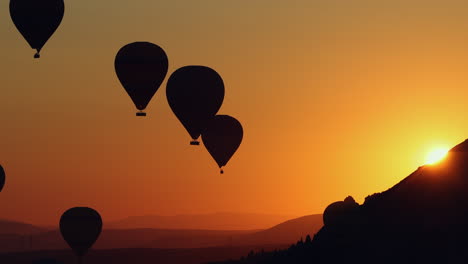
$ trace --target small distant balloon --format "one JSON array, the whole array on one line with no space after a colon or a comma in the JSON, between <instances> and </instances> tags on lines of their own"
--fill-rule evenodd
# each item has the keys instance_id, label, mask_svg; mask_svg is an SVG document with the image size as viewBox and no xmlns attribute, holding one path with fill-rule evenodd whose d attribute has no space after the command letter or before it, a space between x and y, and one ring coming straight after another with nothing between
<instances>
[{"instance_id":1,"label":"small distant balloon","mask_svg":"<svg viewBox=\"0 0 468 264\"><path fill-rule=\"evenodd\" d=\"M98 212L93 209L86 207L76 207L68 210L63 214L60 220L60 230L63 237L78 258L80 264L82 262L82 258L97 240L102 230L102 220Z\"/></svg>"},{"instance_id":2,"label":"small distant balloon","mask_svg":"<svg viewBox=\"0 0 468 264\"><path fill-rule=\"evenodd\" d=\"M0 164L0 192L1 192L5 184L6 178L5 172L2 166Z\"/></svg>"},{"instance_id":3,"label":"small distant balloon","mask_svg":"<svg viewBox=\"0 0 468 264\"><path fill-rule=\"evenodd\" d=\"M185 66L175 71L168 80L166 94L168 102L173 112L188 132L192 138L191 145L199 145L198 139L210 120L214 117L220 108L223 102L225 92L224 83L220 75L213 69L203 66Z\"/></svg>"},{"instance_id":4,"label":"small distant balloon","mask_svg":"<svg viewBox=\"0 0 468 264\"><path fill-rule=\"evenodd\" d=\"M166 54L162 48L155 44L147 42L135 42L124 46L119 51L116 56L114 65L117 77L139 111L136 116L146 116L146 112L143 112L157 91L167 75L168 67L168 59Z\"/></svg>"},{"instance_id":5,"label":"small distant balloon","mask_svg":"<svg viewBox=\"0 0 468 264\"><path fill-rule=\"evenodd\" d=\"M40 51L59 26L64 16L64 0L10 0L10 6L9 4L11 18L16 27L31 47L37 51L33 58L40 58Z\"/></svg>"},{"instance_id":6,"label":"small distant balloon","mask_svg":"<svg viewBox=\"0 0 468 264\"><path fill-rule=\"evenodd\" d=\"M233 117L226 115L216 115L209 123L207 127L202 134L202 139L205 146L208 151L217 163L220 169L220 173L224 173L222 167L226 166L228 162L239 147L243 138L243 129L241 123Z\"/></svg>"}]
</instances>

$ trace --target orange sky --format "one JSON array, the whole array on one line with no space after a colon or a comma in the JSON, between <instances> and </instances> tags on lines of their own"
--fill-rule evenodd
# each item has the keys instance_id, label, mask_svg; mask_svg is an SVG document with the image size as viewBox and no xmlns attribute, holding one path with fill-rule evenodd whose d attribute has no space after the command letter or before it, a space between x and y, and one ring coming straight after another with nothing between
<instances>
[{"instance_id":1,"label":"orange sky","mask_svg":"<svg viewBox=\"0 0 468 264\"><path fill-rule=\"evenodd\" d=\"M191 1L115 0L107 7L101 0L66 1L65 17L59 29L43 50L41 60L32 60L34 53L14 27L8 13L8 1L0 1L1 58L0 63L0 161L7 173L7 183L0 197L1 217L43 224L55 224L64 210L77 205L91 206L109 220L131 215L227 212L248 212L299 215L319 213L330 203L352 194L360 204L367 195L387 189L423 164L427 152L441 144L450 147L468 138L467 106L468 84L468 4L461 1L357 1L319 0ZM211 66L222 75L226 86L226 98L219 113L232 115L242 122L245 134L243 144L227 166L225 175L220 176L216 164L203 147L188 146L190 138L170 109L165 98L165 81L147 109L148 118L136 118L134 106L115 75L113 64L115 55L121 46L134 41L151 41L163 47L168 54L171 73L179 67L191 64Z\"/></svg>"}]
</instances>

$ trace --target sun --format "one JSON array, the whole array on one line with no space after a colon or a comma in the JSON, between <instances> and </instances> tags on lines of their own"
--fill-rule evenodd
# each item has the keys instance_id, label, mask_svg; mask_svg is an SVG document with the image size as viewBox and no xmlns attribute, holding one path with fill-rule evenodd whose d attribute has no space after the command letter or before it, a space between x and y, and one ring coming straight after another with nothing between
<instances>
[{"instance_id":1,"label":"sun","mask_svg":"<svg viewBox=\"0 0 468 264\"><path fill-rule=\"evenodd\" d=\"M445 158L449 150L448 148L443 147L439 147L431 150L427 155L425 164L433 164L437 163Z\"/></svg>"}]
</instances>

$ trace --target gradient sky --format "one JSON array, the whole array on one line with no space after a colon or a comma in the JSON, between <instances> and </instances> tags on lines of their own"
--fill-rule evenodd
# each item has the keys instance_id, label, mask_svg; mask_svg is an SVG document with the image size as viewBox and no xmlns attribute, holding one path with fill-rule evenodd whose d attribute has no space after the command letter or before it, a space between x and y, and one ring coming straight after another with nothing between
<instances>
[{"instance_id":1,"label":"gradient sky","mask_svg":"<svg viewBox=\"0 0 468 264\"><path fill-rule=\"evenodd\" d=\"M221 212L247 212L298 215L321 213L328 204L351 195L361 204L368 194L386 190L423 164L427 152L440 145L450 147L468 138L467 106L468 86L468 7L467 1L283 0L224 1L215 0L185 1L124 0L104 1L87 0L66 1L65 17L59 29L46 45L39 60L33 60L33 52L11 22L7 0L0 0L1 57L0 62L0 161L7 173L7 183L0 197L1 217L42 224L56 224L63 211L74 206L89 206L98 210L106 221L133 215L160 214L164 215ZM165 81L147 109L148 118L136 118L134 106L115 75L113 63L115 55L121 46L136 41L150 41L164 48L169 57L170 73L185 65L206 65L218 71L226 83L226 98L219 113L232 115L242 122L245 132L243 144L227 166L225 175L220 175L216 164L204 148L188 146L190 137L170 110L165 97Z\"/></svg>"}]
</instances>

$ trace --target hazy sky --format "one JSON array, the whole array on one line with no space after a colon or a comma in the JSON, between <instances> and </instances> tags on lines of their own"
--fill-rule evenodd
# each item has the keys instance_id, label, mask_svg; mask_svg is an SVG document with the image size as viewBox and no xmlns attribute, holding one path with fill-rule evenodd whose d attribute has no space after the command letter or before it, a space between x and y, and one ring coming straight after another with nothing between
<instances>
[{"instance_id":1,"label":"hazy sky","mask_svg":"<svg viewBox=\"0 0 468 264\"><path fill-rule=\"evenodd\" d=\"M299 215L321 213L328 204L352 194L360 204L367 195L386 190L423 164L427 152L439 145L450 147L468 138L468 15L467 1L283 0L222 1L217 0L183 1L126 0L102 1L88 0L66 1L65 17L59 29L44 47L41 60L33 60L33 52L11 22L7 0L0 0L0 92L0 161L7 173L7 183L0 197L1 217L45 224L56 224L63 211L74 206L90 206L98 210L105 221L130 215L229 212L246 212ZM135 107L117 79L113 64L115 55L121 46L136 41L150 41L164 48L169 58L169 74L182 66L196 64L212 67L220 73L226 84L226 98L219 113L233 115L244 125L244 141L222 175L204 147L189 146L190 137L170 110L165 97L165 81L147 109L148 118L135 118Z\"/></svg>"}]
</instances>

